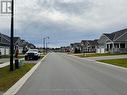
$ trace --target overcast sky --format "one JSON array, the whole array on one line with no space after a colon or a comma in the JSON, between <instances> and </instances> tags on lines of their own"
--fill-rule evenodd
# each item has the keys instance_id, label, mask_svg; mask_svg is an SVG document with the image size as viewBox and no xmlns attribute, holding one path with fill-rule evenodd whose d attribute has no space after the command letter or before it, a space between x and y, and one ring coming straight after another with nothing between
<instances>
[{"instance_id":1,"label":"overcast sky","mask_svg":"<svg viewBox=\"0 0 127 95\"><path fill-rule=\"evenodd\" d=\"M50 47L55 47L67 45L74 42L80 42L81 40L90 39L96 39L100 37L102 33L109 33L126 28L127 28L127 0L15 0L15 36L19 36L33 43L38 46L42 46L42 38L46 36L49 36ZM8 15L1 15L0 13L0 32L9 35L10 33L10 16Z\"/></svg>"}]
</instances>

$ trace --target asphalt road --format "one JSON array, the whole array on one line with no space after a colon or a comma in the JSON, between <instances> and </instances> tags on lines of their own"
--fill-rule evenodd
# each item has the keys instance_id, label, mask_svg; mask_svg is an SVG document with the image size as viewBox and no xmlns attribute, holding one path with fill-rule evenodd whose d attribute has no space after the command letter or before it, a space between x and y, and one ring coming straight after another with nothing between
<instances>
[{"instance_id":1,"label":"asphalt road","mask_svg":"<svg viewBox=\"0 0 127 95\"><path fill-rule=\"evenodd\" d=\"M97 63L93 61L90 61L86 59L82 59L74 57L69 56L65 54L56 53L52 53L48 55L48 56L35 72L28 80L25 84L16 95L127 95L127 70L115 68L115 67Z\"/></svg>"}]
</instances>

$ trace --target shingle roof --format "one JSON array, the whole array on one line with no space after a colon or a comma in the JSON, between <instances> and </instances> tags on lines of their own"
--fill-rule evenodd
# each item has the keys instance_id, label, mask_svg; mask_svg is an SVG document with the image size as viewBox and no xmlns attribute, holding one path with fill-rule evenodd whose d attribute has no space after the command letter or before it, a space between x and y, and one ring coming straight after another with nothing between
<instances>
[{"instance_id":1,"label":"shingle roof","mask_svg":"<svg viewBox=\"0 0 127 95\"><path fill-rule=\"evenodd\" d=\"M98 45L98 40L82 40L81 43L85 45L88 43L91 45Z\"/></svg>"},{"instance_id":2,"label":"shingle roof","mask_svg":"<svg viewBox=\"0 0 127 95\"><path fill-rule=\"evenodd\" d=\"M0 32L0 36L4 38L10 42L10 37L1 33Z\"/></svg>"},{"instance_id":3,"label":"shingle roof","mask_svg":"<svg viewBox=\"0 0 127 95\"><path fill-rule=\"evenodd\" d=\"M14 43L20 38L18 37L14 37Z\"/></svg>"},{"instance_id":4,"label":"shingle roof","mask_svg":"<svg viewBox=\"0 0 127 95\"><path fill-rule=\"evenodd\" d=\"M106 36L111 40L114 41L123 41L127 40L127 29L123 29L125 30L119 30L121 31L114 32L110 34L103 34Z\"/></svg>"},{"instance_id":5,"label":"shingle roof","mask_svg":"<svg viewBox=\"0 0 127 95\"><path fill-rule=\"evenodd\" d=\"M19 46L23 47L27 45L27 46L34 47L35 47L35 45L26 41L22 39L19 38L21 37L14 37L14 43L15 45L18 40L19 40L20 43ZM7 40L7 42L6 40L4 44L3 40L0 44L2 46L8 45L9 47L10 43L10 37L1 33L0 32L0 37L1 37Z\"/></svg>"}]
</instances>

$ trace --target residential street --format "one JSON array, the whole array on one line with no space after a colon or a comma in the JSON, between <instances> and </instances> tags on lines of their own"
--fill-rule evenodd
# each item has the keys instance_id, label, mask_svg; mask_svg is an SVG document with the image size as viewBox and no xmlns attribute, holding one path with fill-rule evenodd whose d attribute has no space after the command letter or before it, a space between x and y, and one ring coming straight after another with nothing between
<instances>
[{"instance_id":1,"label":"residential street","mask_svg":"<svg viewBox=\"0 0 127 95\"><path fill-rule=\"evenodd\" d=\"M115 68L115 67L97 63L93 61L90 61L86 59L83 59L69 56L69 55L58 53L50 53L47 57L42 63L39 67L34 73L28 80L25 84L16 95L127 95L127 70Z\"/></svg>"}]
</instances>

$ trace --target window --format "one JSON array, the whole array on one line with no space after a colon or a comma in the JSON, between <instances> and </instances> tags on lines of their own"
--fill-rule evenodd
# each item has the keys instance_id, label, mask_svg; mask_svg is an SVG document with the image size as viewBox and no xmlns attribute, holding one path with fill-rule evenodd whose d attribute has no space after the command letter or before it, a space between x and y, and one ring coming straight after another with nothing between
<instances>
[{"instance_id":1,"label":"window","mask_svg":"<svg viewBox=\"0 0 127 95\"><path fill-rule=\"evenodd\" d=\"M120 46L120 48L125 48L125 43L121 43Z\"/></svg>"},{"instance_id":2,"label":"window","mask_svg":"<svg viewBox=\"0 0 127 95\"><path fill-rule=\"evenodd\" d=\"M1 43L2 39L0 36L0 41Z\"/></svg>"}]
</instances>

